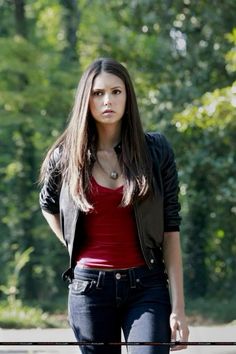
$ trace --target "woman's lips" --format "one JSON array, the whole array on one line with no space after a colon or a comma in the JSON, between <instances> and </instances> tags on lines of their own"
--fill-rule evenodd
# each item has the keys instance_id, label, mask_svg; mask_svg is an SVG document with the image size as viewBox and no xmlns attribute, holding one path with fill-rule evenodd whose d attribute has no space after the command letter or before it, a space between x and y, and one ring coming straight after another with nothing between
<instances>
[{"instance_id":1,"label":"woman's lips","mask_svg":"<svg viewBox=\"0 0 236 354\"><path fill-rule=\"evenodd\" d=\"M104 111L103 110L103 115L108 115L114 113L114 111L109 109Z\"/></svg>"}]
</instances>

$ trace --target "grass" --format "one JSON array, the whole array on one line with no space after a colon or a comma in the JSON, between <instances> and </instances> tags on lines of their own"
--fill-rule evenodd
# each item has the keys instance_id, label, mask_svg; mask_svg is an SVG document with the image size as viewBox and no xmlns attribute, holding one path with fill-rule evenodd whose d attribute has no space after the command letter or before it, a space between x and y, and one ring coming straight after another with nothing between
<instances>
[{"instance_id":1,"label":"grass","mask_svg":"<svg viewBox=\"0 0 236 354\"><path fill-rule=\"evenodd\" d=\"M23 329L28 328L59 328L68 326L67 325L66 315L56 313L52 314L45 312L40 308L27 306L22 304L22 302L17 300L13 303L9 304L8 302L0 302L0 328L14 328L19 329L19 328Z\"/></svg>"},{"instance_id":2,"label":"grass","mask_svg":"<svg viewBox=\"0 0 236 354\"><path fill-rule=\"evenodd\" d=\"M223 299L203 298L199 298L195 300L186 300L187 316L191 325L214 325L231 323L235 323L236 319L236 304L235 299Z\"/></svg>"},{"instance_id":3,"label":"grass","mask_svg":"<svg viewBox=\"0 0 236 354\"><path fill-rule=\"evenodd\" d=\"M15 328L19 329L32 328L62 328L68 327L67 316L64 303L55 307L53 303L53 308L50 308L49 304L43 306L44 310L36 306L28 305L23 304L20 300L16 300L12 303L4 301L0 302L0 328ZM187 299L186 303L188 322L191 325L215 325L231 323L236 324L236 304L234 299L228 300L227 299L221 300L209 298L198 298L200 299L193 300Z\"/></svg>"}]
</instances>

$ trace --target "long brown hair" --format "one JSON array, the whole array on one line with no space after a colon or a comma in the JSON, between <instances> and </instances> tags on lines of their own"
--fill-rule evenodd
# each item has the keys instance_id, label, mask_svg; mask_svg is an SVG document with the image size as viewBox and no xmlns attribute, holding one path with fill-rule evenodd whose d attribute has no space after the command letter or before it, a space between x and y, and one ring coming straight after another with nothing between
<instances>
[{"instance_id":1,"label":"long brown hair","mask_svg":"<svg viewBox=\"0 0 236 354\"><path fill-rule=\"evenodd\" d=\"M122 206L126 206L133 202L135 198L145 196L150 188L150 162L147 149L145 142L145 138L141 122L134 90L129 74L125 67L113 59L107 58L102 58L94 61L83 74L79 83L77 90L74 104L68 125L66 129L56 141L48 152L41 168L40 181L43 183L47 175L47 167L54 151L57 147L61 147L61 157L57 168L64 182L68 183L70 194L75 202L82 211L87 212L93 208L87 197L87 192L90 185L91 172L93 164L96 159L96 152L97 134L95 124L89 110L89 100L94 80L101 72L105 72L113 74L117 76L124 82L126 89L126 97L125 119L122 119L121 140L121 148L119 159L125 182L123 193Z\"/></svg>"}]
</instances>

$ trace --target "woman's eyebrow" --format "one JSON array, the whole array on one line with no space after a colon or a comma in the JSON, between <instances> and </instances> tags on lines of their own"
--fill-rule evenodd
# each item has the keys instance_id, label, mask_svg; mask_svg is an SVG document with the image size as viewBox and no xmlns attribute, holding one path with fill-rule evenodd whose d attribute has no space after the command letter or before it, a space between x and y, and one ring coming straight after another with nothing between
<instances>
[{"instance_id":1,"label":"woman's eyebrow","mask_svg":"<svg viewBox=\"0 0 236 354\"><path fill-rule=\"evenodd\" d=\"M91 90L96 91L98 90L101 91L106 90L103 88L96 87ZM110 88L112 89L110 90L119 89L117 88L122 89L122 87L120 86L115 86Z\"/></svg>"},{"instance_id":2,"label":"woman's eyebrow","mask_svg":"<svg viewBox=\"0 0 236 354\"><path fill-rule=\"evenodd\" d=\"M117 88L121 89L123 87L119 86L114 86L116 87L112 87L112 89L117 89Z\"/></svg>"}]
</instances>

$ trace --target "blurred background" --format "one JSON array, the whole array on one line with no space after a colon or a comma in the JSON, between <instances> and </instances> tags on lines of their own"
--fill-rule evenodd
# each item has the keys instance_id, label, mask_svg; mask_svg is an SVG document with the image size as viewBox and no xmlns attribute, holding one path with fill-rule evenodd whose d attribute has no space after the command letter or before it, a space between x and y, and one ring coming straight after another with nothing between
<instances>
[{"instance_id":1,"label":"blurred background","mask_svg":"<svg viewBox=\"0 0 236 354\"><path fill-rule=\"evenodd\" d=\"M115 58L127 67L134 82L143 123L146 131L159 131L165 134L175 150L179 174L182 209L182 237L187 313L191 322L226 323L236 320L236 244L235 239L236 215L236 2L232 0L157 0L0 0L0 270L0 327L38 327L61 326L66 322L67 286L60 278L68 263L67 252L49 229L42 217L38 203L38 177L40 165L48 148L65 127L73 102L75 90L82 71L97 57L106 56Z\"/></svg>"}]
</instances>

